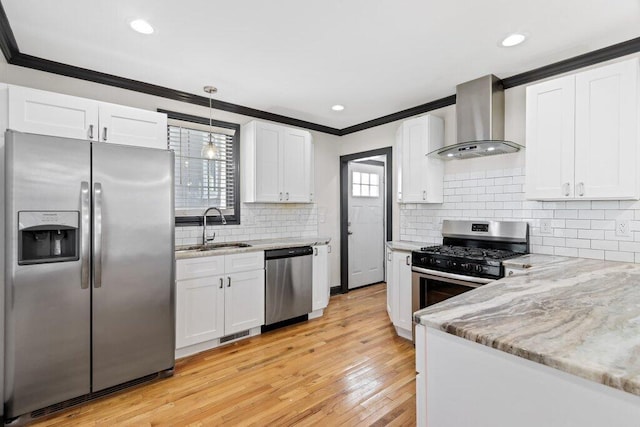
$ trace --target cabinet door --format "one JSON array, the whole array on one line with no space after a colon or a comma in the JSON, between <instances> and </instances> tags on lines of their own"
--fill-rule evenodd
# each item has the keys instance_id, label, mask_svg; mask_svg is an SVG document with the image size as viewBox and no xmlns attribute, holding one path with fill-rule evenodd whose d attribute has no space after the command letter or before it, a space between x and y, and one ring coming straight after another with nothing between
<instances>
[{"instance_id":1,"label":"cabinet door","mask_svg":"<svg viewBox=\"0 0 640 427\"><path fill-rule=\"evenodd\" d=\"M401 204L403 201L402 195L403 189L403 157L403 142L402 138L403 132L403 127L401 126L396 130L394 150L393 154L397 167L397 201Z\"/></svg>"},{"instance_id":2,"label":"cabinet door","mask_svg":"<svg viewBox=\"0 0 640 427\"><path fill-rule=\"evenodd\" d=\"M573 75L527 87L526 95L526 198L539 200L574 198L574 133L575 79Z\"/></svg>"},{"instance_id":3,"label":"cabinet door","mask_svg":"<svg viewBox=\"0 0 640 427\"><path fill-rule=\"evenodd\" d=\"M61 137L89 140L97 140L98 132L98 102L82 98L16 86L9 86L9 113L8 128L16 131Z\"/></svg>"},{"instance_id":4,"label":"cabinet door","mask_svg":"<svg viewBox=\"0 0 640 427\"><path fill-rule=\"evenodd\" d=\"M226 275L225 290L225 317L225 335L247 330L264 324L264 269L246 272Z\"/></svg>"},{"instance_id":5,"label":"cabinet door","mask_svg":"<svg viewBox=\"0 0 640 427\"><path fill-rule=\"evenodd\" d=\"M576 125L575 144L576 148L575 171L576 197L588 199L622 199L637 198L638 194L636 173L638 154L638 61L634 59L583 72L576 75Z\"/></svg>"},{"instance_id":6,"label":"cabinet door","mask_svg":"<svg viewBox=\"0 0 640 427\"><path fill-rule=\"evenodd\" d=\"M402 203L421 203L426 201L426 184L425 179L426 175L423 170L425 165L426 150L425 150L428 131L428 122L419 117L418 119L408 120L403 123L402 150Z\"/></svg>"},{"instance_id":7,"label":"cabinet door","mask_svg":"<svg viewBox=\"0 0 640 427\"><path fill-rule=\"evenodd\" d=\"M387 307L387 311L391 322L395 324L395 313L397 312L397 308L395 305L395 301L398 299L394 297L397 292L394 285L393 262L393 252L388 247L386 250L386 285Z\"/></svg>"},{"instance_id":8,"label":"cabinet door","mask_svg":"<svg viewBox=\"0 0 640 427\"><path fill-rule=\"evenodd\" d=\"M168 145L167 136L167 118L166 114L106 103L99 103L99 140L103 142L152 148L167 149Z\"/></svg>"},{"instance_id":9,"label":"cabinet door","mask_svg":"<svg viewBox=\"0 0 640 427\"><path fill-rule=\"evenodd\" d=\"M328 305L329 297L329 279L328 275L329 271L328 266L328 245L314 246L314 254L312 262L312 275L313 301L312 310L324 309Z\"/></svg>"},{"instance_id":10,"label":"cabinet door","mask_svg":"<svg viewBox=\"0 0 640 427\"><path fill-rule=\"evenodd\" d=\"M284 196L280 184L281 141L283 136L282 127L265 123L257 122L255 128L255 169L255 202L280 202Z\"/></svg>"},{"instance_id":11,"label":"cabinet door","mask_svg":"<svg viewBox=\"0 0 640 427\"><path fill-rule=\"evenodd\" d=\"M311 153L312 147L311 136L308 131L286 128L284 132L282 158L281 164L283 188L284 193L283 200L287 202L301 203L310 201L312 192L310 186L312 169L311 160Z\"/></svg>"},{"instance_id":12,"label":"cabinet door","mask_svg":"<svg viewBox=\"0 0 640 427\"><path fill-rule=\"evenodd\" d=\"M397 293L393 296L397 296L397 315L394 324L398 327L410 331L412 330L412 294L411 271L411 254L403 251L393 251L393 269L395 286Z\"/></svg>"},{"instance_id":13,"label":"cabinet door","mask_svg":"<svg viewBox=\"0 0 640 427\"><path fill-rule=\"evenodd\" d=\"M207 277L177 281L176 310L176 349L222 337L224 333L224 299L224 276L211 276Z\"/></svg>"}]
</instances>

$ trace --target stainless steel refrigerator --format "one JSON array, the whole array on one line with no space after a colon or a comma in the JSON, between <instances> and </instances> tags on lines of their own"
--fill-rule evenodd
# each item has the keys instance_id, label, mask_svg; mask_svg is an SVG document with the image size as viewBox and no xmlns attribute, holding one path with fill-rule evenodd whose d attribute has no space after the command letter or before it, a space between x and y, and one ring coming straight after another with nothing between
<instances>
[{"instance_id":1,"label":"stainless steel refrigerator","mask_svg":"<svg viewBox=\"0 0 640 427\"><path fill-rule=\"evenodd\" d=\"M64 402L60 407L111 391L120 385L171 373L174 365L174 219L173 152L169 151L36 135L7 131L5 141L5 374L4 395L6 420L22 415L29 417L48 412L50 406Z\"/></svg>"}]
</instances>

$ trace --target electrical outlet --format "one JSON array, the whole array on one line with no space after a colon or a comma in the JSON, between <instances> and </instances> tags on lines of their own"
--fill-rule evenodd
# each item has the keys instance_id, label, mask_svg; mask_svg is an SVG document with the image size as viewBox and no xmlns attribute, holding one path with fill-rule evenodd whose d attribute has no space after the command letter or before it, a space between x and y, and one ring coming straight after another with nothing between
<instances>
[{"instance_id":1,"label":"electrical outlet","mask_svg":"<svg viewBox=\"0 0 640 427\"><path fill-rule=\"evenodd\" d=\"M543 234L552 234L551 220L549 219L542 219L540 222L540 233Z\"/></svg>"},{"instance_id":2,"label":"electrical outlet","mask_svg":"<svg viewBox=\"0 0 640 427\"><path fill-rule=\"evenodd\" d=\"M628 237L630 236L630 229L629 220L623 219L619 219L617 220L616 221L616 234L617 236Z\"/></svg>"}]
</instances>

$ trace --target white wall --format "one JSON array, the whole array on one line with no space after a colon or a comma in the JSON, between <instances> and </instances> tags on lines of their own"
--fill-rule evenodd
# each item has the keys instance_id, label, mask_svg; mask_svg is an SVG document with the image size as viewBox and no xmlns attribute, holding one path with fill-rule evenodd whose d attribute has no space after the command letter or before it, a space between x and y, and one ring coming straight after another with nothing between
<instances>
[{"instance_id":1,"label":"white wall","mask_svg":"<svg viewBox=\"0 0 640 427\"><path fill-rule=\"evenodd\" d=\"M243 239L257 236L274 235L266 229L290 214L298 233L331 237L332 244L330 284L334 287L340 285L339 222L339 156L393 146L399 121L340 137L312 131L315 147L315 181L316 203L312 207L297 205L289 207L258 206L243 208L251 217L239 227L232 228L216 227L226 240L232 240L235 234ZM494 175L520 181L524 172L524 153L451 161L445 163L446 188L445 203L440 205L399 205L394 199L392 229L394 240L416 240L428 243L437 241L442 218L454 216L454 209L462 209L462 216L469 219L475 209L477 219L485 219L491 212L506 210L486 203L499 203L507 200L486 200L484 210L478 204L473 208L463 205L451 207L448 203L481 203L468 198L458 201L455 186L467 180L495 180L477 184L465 183L478 192L499 191L502 184L496 184ZM531 222L534 232L534 251L549 253L577 254L576 251L563 249L572 244L588 245L584 242L574 243L573 231L583 236L601 226L610 227L612 223L582 222L580 228L572 228L574 219L562 217L577 215L577 220L590 215L605 216L605 222L618 214L640 222L639 206L625 202L600 203L596 202L581 205L544 203L531 205L524 201L521 191L503 197L512 197L511 202L522 203L522 213L514 208L509 216L503 211L499 217L507 219L526 219ZM10 65L0 55L0 81L153 110L160 108L208 117L208 109L203 107ZM525 145L525 87L521 86L505 90L505 138ZM637 248L626 243L609 243L593 242L602 240L620 242L604 230L603 236L597 232L587 239L589 247L579 248L606 252L577 252L581 256L607 257L606 251L640 253L640 242ZM445 145L455 144L455 105L429 112L445 120ZM554 236L535 235L542 214L553 219ZM243 124L252 118L216 110L213 115L218 119ZM185 242L200 235L199 229L185 229L182 235L178 234ZM394 197L397 193L397 156L394 155ZM284 238L295 233L289 230L279 230ZM413 217L418 218L423 228L413 226ZM640 223L633 222L634 232L640 232ZM640 56L636 54L609 62L614 62ZM263 223L257 217L277 218ZM631 257L612 254L608 257ZM596 249L604 245L611 249ZM563 240L550 240L550 236Z\"/></svg>"},{"instance_id":2,"label":"white wall","mask_svg":"<svg viewBox=\"0 0 640 427\"><path fill-rule=\"evenodd\" d=\"M332 248L339 248L338 217L339 173L338 149L340 137L312 131L314 146L315 189L316 203L311 205L287 205L241 204L241 225L210 227L217 232L221 241L254 239L280 237L322 236L332 238ZM127 90L11 65L0 54L0 82L24 86L150 110L163 109L205 117L209 116L209 108ZM201 227L178 227L176 233L176 244L190 244L197 243L201 234ZM243 124L253 119L246 116L215 110L214 119ZM338 251L334 250L330 256L331 273L330 278L332 287L340 284Z\"/></svg>"}]
</instances>

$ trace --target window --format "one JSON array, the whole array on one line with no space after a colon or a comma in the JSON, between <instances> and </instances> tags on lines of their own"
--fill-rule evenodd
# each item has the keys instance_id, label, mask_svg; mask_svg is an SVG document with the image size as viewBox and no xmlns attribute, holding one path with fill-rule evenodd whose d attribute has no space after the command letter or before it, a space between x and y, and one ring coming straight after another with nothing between
<instances>
[{"instance_id":1,"label":"window","mask_svg":"<svg viewBox=\"0 0 640 427\"><path fill-rule=\"evenodd\" d=\"M168 127L168 144L175 154L175 193L176 225L201 225L203 212L209 207L217 207L222 210L228 224L239 224L240 215L239 190L239 155L239 125L232 123L213 121L213 132L209 132L208 119L167 112L170 120ZM212 158L206 157L210 139L214 148ZM211 223L219 222L216 212L212 212L213 217Z\"/></svg>"},{"instance_id":2,"label":"window","mask_svg":"<svg viewBox=\"0 0 640 427\"><path fill-rule=\"evenodd\" d=\"M380 197L380 183L379 174L371 173L355 172L355 170L352 175L352 193L353 197Z\"/></svg>"}]
</instances>

